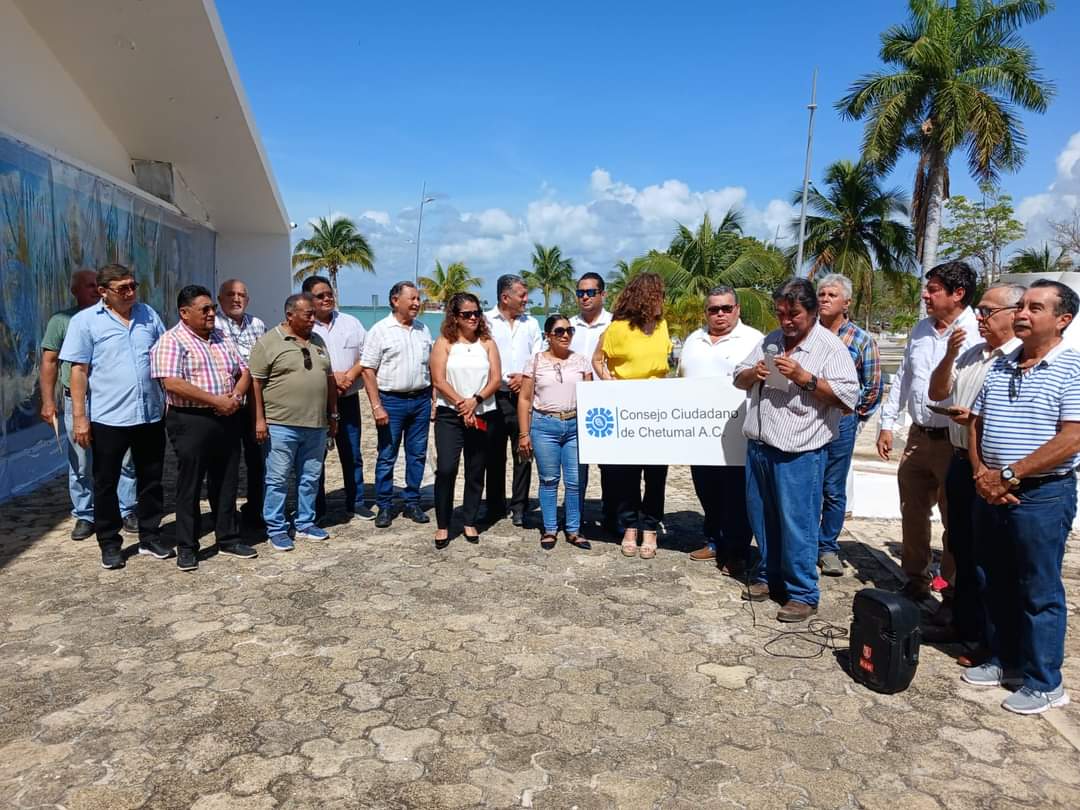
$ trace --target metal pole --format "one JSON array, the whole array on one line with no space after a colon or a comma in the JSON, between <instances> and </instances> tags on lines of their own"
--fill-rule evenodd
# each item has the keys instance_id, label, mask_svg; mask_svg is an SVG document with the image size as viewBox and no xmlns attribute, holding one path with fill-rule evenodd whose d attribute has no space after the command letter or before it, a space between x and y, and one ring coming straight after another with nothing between
<instances>
[{"instance_id":1,"label":"metal pole","mask_svg":"<svg viewBox=\"0 0 1080 810\"><path fill-rule=\"evenodd\" d=\"M817 67L813 73L811 101L808 106L809 116L808 134L800 219L798 247L797 252L797 261L795 271L798 275L802 271L805 234L805 227L808 190L811 168L814 118L816 110L816 93Z\"/></svg>"},{"instance_id":2,"label":"metal pole","mask_svg":"<svg viewBox=\"0 0 1080 810\"><path fill-rule=\"evenodd\" d=\"M420 254L420 238L422 223L423 208L426 201L426 181L424 181L420 201L418 221L418 226L416 242L416 256L415 261L414 284L418 285L419 266Z\"/></svg>"}]
</instances>

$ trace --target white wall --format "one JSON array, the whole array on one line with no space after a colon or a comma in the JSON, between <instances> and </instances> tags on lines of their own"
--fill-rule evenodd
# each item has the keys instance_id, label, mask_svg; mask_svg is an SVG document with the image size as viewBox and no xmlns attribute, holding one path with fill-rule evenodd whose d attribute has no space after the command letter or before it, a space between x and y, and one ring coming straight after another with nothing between
<instances>
[{"instance_id":1,"label":"white wall","mask_svg":"<svg viewBox=\"0 0 1080 810\"><path fill-rule=\"evenodd\" d=\"M69 74L64 70L52 52L11 0L0 0L0 127L17 137L22 136L47 148L63 152L99 171L129 183L134 183L128 153Z\"/></svg>"},{"instance_id":2,"label":"white wall","mask_svg":"<svg viewBox=\"0 0 1080 810\"><path fill-rule=\"evenodd\" d=\"M249 312L263 319L268 326L282 322L284 301L292 291L290 259L291 251L290 240L288 234L244 234L218 233L216 245L217 269L217 281L219 285L226 279L237 278L245 283L250 294Z\"/></svg>"}]
</instances>

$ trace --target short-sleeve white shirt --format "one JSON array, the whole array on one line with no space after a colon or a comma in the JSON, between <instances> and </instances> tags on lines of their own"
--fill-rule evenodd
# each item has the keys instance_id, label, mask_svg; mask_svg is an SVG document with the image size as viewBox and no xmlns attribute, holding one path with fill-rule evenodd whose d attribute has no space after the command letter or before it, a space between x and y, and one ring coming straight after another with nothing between
<instances>
[{"instance_id":1,"label":"short-sleeve white shirt","mask_svg":"<svg viewBox=\"0 0 1080 810\"><path fill-rule=\"evenodd\" d=\"M348 371L360 362L367 333L360 321L352 315L334 310L329 324L324 324L316 318L313 332L322 338L327 347L333 371L343 373ZM363 384L358 379L343 396L348 396L358 392Z\"/></svg>"},{"instance_id":2,"label":"short-sleeve white shirt","mask_svg":"<svg viewBox=\"0 0 1080 810\"><path fill-rule=\"evenodd\" d=\"M570 345L571 351L583 355L591 366L593 355L598 344L604 332L612 321L612 316L609 311L602 309L591 325L581 317L580 313L569 317L570 325L576 330Z\"/></svg>"},{"instance_id":3,"label":"short-sleeve white shirt","mask_svg":"<svg viewBox=\"0 0 1080 810\"><path fill-rule=\"evenodd\" d=\"M682 377L731 377L737 364L746 358L761 342L764 336L761 332L745 324L739 320L731 331L714 342L705 328L699 329L689 335L684 343L680 357L678 375Z\"/></svg>"},{"instance_id":4,"label":"short-sleeve white shirt","mask_svg":"<svg viewBox=\"0 0 1080 810\"><path fill-rule=\"evenodd\" d=\"M510 374L521 374L536 352L540 350L543 342L539 323L534 317L524 314L519 315L512 323L495 307L484 314L493 338L498 349L502 373L502 389L506 390Z\"/></svg>"},{"instance_id":5,"label":"short-sleeve white shirt","mask_svg":"<svg viewBox=\"0 0 1080 810\"><path fill-rule=\"evenodd\" d=\"M432 345L432 339L428 327L417 318L409 325L404 325L392 314L374 324L367 334L362 351L361 363L366 368L375 369L378 389L385 392L409 393L431 386L429 362Z\"/></svg>"}]
</instances>

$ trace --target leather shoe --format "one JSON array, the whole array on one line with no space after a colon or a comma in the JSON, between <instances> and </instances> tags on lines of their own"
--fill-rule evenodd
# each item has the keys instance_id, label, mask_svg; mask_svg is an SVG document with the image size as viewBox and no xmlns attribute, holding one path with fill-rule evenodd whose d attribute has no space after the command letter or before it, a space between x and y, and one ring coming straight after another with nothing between
<instances>
[{"instance_id":1,"label":"leather shoe","mask_svg":"<svg viewBox=\"0 0 1080 810\"><path fill-rule=\"evenodd\" d=\"M693 561L706 561L715 560L717 555L714 547L710 544L705 546L692 552L688 555L688 558Z\"/></svg>"},{"instance_id":2,"label":"leather shoe","mask_svg":"<svg viewBox=\"0 0 1080 810\"><path fill-rule=\"evenodd\" d=\"M519 528L524 526L524 516L522 512L511 512L511 519L512 525Z\"/></svg>"},{"instance_id":3,"label":"leather shoe","mask_svg":"<svg viewBox=\"0 0 1080 810\"><path fill-rule=\"evenodd\" d=\"M778 612L776 617L778 622L789 623L796 623L805 621L817 613L817 607L793 600L789 600Z\"/></svg>"},{"instance_id":4,"label":"leather shoe","mask_svg":"<svg viewBox=\"0 0 1080 810\"><path fill-rule=\"evenodd\" d=\"M770 597L770 593L768 584L764 582L752 582L741 594L741 598L745 601L751 601L758 602L767 601Z\"/></svg>"},{"instance_id":5,"label":"leather shoe","mask_svg":"<svg viewBox=\"0 0 1080 810\"><path fill-rule=\"evenodd\" d=\"M737 580L744 580L747 572L747 564L744 558L738 557L734 557L726 560L719 567L721 574L728 576Z\"/></svg>"},{"instance_id":6,"label":"leather shoe","mask_svg":"<svg viewBox=\"0 0 1080 810\"><path fill-rule=\"evenodd\" d=\"M95 534L96 529L95 524L90 521L83 519L78 519L73 528L70 537L72 541L79 541L87 539Z\"/></svg>"},{"instance_id":7,"label":"leather shoe","mask_svg":"<svg viewBox=\"0 0 1080 810\"><path fill-rule=\"evenodd\" d=\"M393 517L390 509L380 509L374 520L374 525L376 528L383 529L391 527Z\"/></svg>"},{"instance_id":8,"label":"leather shoe","mask_svg":"<svg viewBox=\"0 0 1080 810\"><path fill-rule=\"evenodd\" d=\"M956 663L961 666L967 668L979 666L987 661L990 657L990 651L984 645L978 645L957 656Z\"/></svg>"},{"instance_id":9,"label":"leather shoe","mask_svg":"<svg viewBox=\"0 0 1080 810\"><path fill-rule=\"evenodd\" d=\"M421 524L426 524L430 522L430 517L417 505L407 505L400 514L416 523Z\"/></svg>"}]
</instances>

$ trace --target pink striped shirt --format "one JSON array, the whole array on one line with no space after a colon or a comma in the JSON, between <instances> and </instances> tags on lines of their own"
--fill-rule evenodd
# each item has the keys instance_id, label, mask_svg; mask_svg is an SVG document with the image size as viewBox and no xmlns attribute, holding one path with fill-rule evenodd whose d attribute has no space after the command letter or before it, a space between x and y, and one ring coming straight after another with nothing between
<instances>
[{"instance_id":1,"label":"pink striped shirt","mask_svg":"<svg viewBox=\"0 0 1080 810\"><path fill-rule=\"evenodd\" d=\"M170 377L183 380L206 392L218 396L230 395L246 366L234 342L219 329L213 329L208 340L204 340L181 322L165 332L155 345L151 355L151 377L159 379ZM201 403L185 399L167 391L166 396L169 405L177 407L209 407Z\"/></svg>"}]
</instances>

